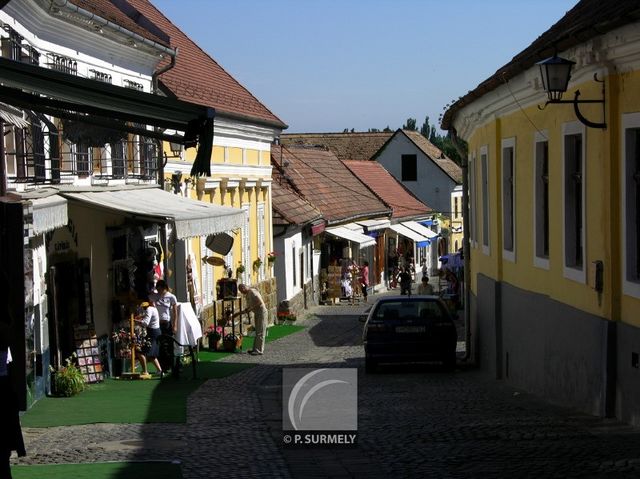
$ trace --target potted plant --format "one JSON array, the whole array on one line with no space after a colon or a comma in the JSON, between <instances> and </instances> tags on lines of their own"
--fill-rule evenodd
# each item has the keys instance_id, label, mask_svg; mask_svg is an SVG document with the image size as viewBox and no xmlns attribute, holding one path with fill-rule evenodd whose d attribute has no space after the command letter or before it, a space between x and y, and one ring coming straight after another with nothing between
<instances>
[{"instance_id":1,"label":"potted plant","mask_svg":"<svg viewBox=\"0 0 640 479\"><path fill-rule=\"evenodd\" d=\"M276 252L270 252L267 256L267 260L268 264L270 267L274 265L276 261Z\"/></svg>"},{"instance_id":2,"label":"potted plant","mask_svg":"<svg viewBox=\"0 0 640 479\"><path fill-rule=\"evenodd\" d=\"M241 347L243 338L241 334L228 333L224 336L223 341L223 347L225 351L229 352L233 352L237 349Z\"/></svg>"},{"instance_id":3,"label":"potted plant","mask_svg":"<svg viewBox=\"0 0 640 479\"><path fill-rule=\"evenodd\" d=\"M220 349L220 341L222 337L223 328L220 326L216 326L212 324L205 331L205 336L207 336L209 345L209 349L212 351L216 351Z\"/></svg>"},{"instance_id":4,"label":"potted plant","mask_svg":"<svg viewBox=\"0 0 640 479\"><path fill-rule=\"evenodd\" d=\"M56 370L53 366L49 366L52 373L52 387L54 395L64 397L70 397L80 393L86 388L85 378L80 370L75 363L76 354L74 352L73 355L65 360L65 365Z\"/></svg>"},{"instance_id":5,"label":"potted plant","mask_svg":"<svg viewBox=\"0 0 640 479\"><path fill-rule=\"evenodd\" d=\"M259 270L263 263L261 258L259 256L257 259L253 261L253 268L254 272L260 271Z\"/></svg>"},{"instance_id":6,"label":"potted plant","mask_svg":"<svg viewBox=\"0 0 640 479\"><path fill-rule=\"evenodd\" d=\"M240 277L246 270L244 265L243 264L239 264L236 269L236 277Z\"/></svg>"}]
</instances>

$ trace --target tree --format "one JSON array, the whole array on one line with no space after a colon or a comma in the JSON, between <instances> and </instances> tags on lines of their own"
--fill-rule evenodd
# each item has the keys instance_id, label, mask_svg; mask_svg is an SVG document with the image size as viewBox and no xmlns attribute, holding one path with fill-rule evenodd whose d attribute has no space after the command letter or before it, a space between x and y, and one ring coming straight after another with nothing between
<instances>
[{"instance_id":1,"label":"tree","mask_svg":"<svg viewBox=\"0 0 640 479\"><path fill-rule=\"evenodd\" d=\"M412 118L408 118L406 124L403 125L402 129L407 130L413 131L417 131L416 123L416 119Z\"/></svg>"}]
</instances>

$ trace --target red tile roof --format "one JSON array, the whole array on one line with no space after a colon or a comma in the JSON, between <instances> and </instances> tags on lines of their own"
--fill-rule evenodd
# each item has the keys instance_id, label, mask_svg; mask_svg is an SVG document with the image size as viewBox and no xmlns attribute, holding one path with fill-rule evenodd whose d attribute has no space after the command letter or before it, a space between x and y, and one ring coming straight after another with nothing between
<instances>
[{"instance_id":1,"label":"red tile roof","mask_svg":"<svg viewBox=\"0 0 640 479\"><path fill-rule=\"evenodd\" d=\"M380 148L393 136L394 132L355 132L353 133L311 133L285 134L281 135L281 143L285 145L291 145L300 144L325 147L332 151L341 160L370 160Z\"/></svg>"},{"instance_id":2,"label":"red tile roof","mask_svg":"<svg viewBox=\"0 0 640 479\"><path fill-rule=\"evenodd\" d=\"M214 108L218 114L255 121L279 128L287 128L285 124L228 73L210 56L205 52L147 0L128 0L130 4L170 36L172 47L179 49L175 67L159 76L161 84L179 99Z\"/></svg>"},{"instance_id":3,"label":"red tile roof","mask_svg":"<svg viewBox=\"0 0 640 479\"><path fill-rule=\"evenodd\" d=\"M638 21L640 17L640 2L636 0L582 0L569 11L562 18L504 66L500 68L490 77L451 105L444 114L441 123L441 128L447 130L451 128L453 120L459 110L520 74L526 71L536 63L552 56L556 52L561 52L627 24Z\"/></svg>"},{"instance_id":4,"label":"red tile roof","mask_svg":"<svg viewBox=\"0 0 640 479\"><path fill-rule=\"evenodd\" d=\"M70 0L70 3L76 6L114 23L149 40L157 42L164 46L169 46L169 36L147 19L143 15L124 0Z\"/></svg>"},{"instance_id":5,"label":"red tile roof","mask_svg":"<svg viewBox=\"0 0 640 479\"><path fill-rule=\"evenodd\" d=\"M288 146L272 145L271 153L272 162L278 166L284 166L283 170L297 190L312 204L320 211L329 224L335 224L355 220L388 216L391 212L390 208L381 200L362 182L331 152L322 148L303 146Z\"/></svg>"},{"instance_id":6,"label":"red tile roof","mask_svg":"<svg viewBox=\"0 0 640 479\"><path fill-rule=\"evenodd\" d=\"M433 211L431 208L420 201L389 173L380 163L373 161L344 161L343 163L362 181L373 191L387 204L393 209L392 218L397 219L423 216Z\"/></svg>"},{"instance_id":7,"label":"red tile roof","mask_svg":"<svg viewBox=\"0 0 640 479\"><path fill-rule=\"evenodd\" d=\"M284 175L282 170L279 166L274 164L272 190L273 223L283 225L287 224L302 225L318 220L322 217L322 213L301 195Z\"/></svg>"}]
</instances>

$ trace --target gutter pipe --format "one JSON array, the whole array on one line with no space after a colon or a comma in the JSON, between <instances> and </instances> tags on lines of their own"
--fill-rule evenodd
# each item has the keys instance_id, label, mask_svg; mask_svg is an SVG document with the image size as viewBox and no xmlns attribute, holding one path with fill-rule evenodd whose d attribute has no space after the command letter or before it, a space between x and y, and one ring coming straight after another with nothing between
<instances>
[{"instance_id":1,"label":"gutter pipe","mask_svg":"<svg viewBox=\"0 0 640 479\"><path fill-rule=\"evenodd\" d=\"M465 361L469 360L471 355L471 333L470 300L471 296L470 275L470 246L469 237L470 229L469 206L469 196L468 157L464 150L460 144L456 129L452 127L449 130L453 144L462 159L463 195L462 205L463 221L463 229L464 233L463 238L464 272L464 313L465 335L465 353L462 359Z\"/></svg>"}]
</instances>

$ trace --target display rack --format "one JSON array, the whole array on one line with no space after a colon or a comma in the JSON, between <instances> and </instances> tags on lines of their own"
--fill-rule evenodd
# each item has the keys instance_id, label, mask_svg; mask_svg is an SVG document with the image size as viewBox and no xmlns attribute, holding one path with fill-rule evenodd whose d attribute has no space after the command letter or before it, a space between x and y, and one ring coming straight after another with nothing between
<instances>
[{"instance_id":1,"label":"display rack","mask_svg":"<svg viewBox=\"0 0 640 479\"><path fill-rule=\"evenodd\" d=\"M236 302L238 312L242 311L242 298L239 296L229 296L216 301L217 304L220 304L221 317L218 317L218 307L214 307L214 322L215 324L223 327L223 342L225 336L229 333L242 338L244 335L241 316L238 315L238 319L236 319ZM234 352L238 350L242 351L242 341L240 340L234 350Z\"/></svg>"}]
</instances>

